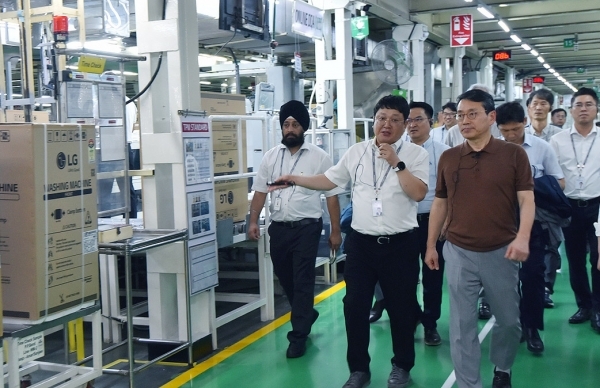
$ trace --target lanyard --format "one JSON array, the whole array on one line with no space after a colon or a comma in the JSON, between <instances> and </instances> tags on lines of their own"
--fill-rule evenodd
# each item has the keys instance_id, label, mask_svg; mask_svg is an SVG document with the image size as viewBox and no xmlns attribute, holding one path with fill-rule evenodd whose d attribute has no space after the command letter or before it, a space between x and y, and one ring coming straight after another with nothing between
<instances>
[{"instance_id":1,"label":"lanyard","mask_svg":"<svg viewBox=\"0 0 600 388\"><path fill-rule=\"evenodd\" d=\"M388 164L388 167L385 173L382 178L379 188L377 187L377 181L375 169L375 151L372 147L372 157L373 179L373 184L375 192L376 198L377 201L378 199L379 190L382 186L387 177L392 166ZM403 142L403 140L400 144L400 145L396 151L397 156L398 155L402 146ZM373 145L375 144L374 142Z\"/></svg>"},{"instance_id":2,"label":"lanyard","mask_svg":"<svg viewBox=\"0 0 600 388\"><path fill-rule=\"evenodd\" d=\"M306 149L301 149L299 154L290 171L289 174L290 175L292 174L298 162ZM285 153L285 148L282 148L281 151L281 156L280 171L280 175L278 176L282 176L283 174L283 164Z\"/></svg>"},{"instance_id":3,"label":"lanyard","mask_svg":"<svg viewBox=\"0 0 600 388\"><path fill-rule=\"evenodd\" d=\"M576 163L577 163L577 167L579 171L579 176L581 176L586 163L589 157L594 144L597 137L597 132L592 142L592 143L582 164L579 163L579 160L576 151L575 144L574 146L573 134L570 135L570 137L574 154Z\"/></svg>"}]
</instances>

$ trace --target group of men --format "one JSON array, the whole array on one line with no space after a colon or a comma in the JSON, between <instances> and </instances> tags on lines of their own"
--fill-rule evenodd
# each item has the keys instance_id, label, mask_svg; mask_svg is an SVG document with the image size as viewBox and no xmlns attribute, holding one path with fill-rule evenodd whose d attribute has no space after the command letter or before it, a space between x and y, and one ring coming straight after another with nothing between
<instances>
[{"instance_id":1,"label":"group of men","mask_svg":"<svg viewBox=\"0 0 600 388\"><path fill-rule=\"evenodd\" d=\"M249 238L260 238L258 218L269 192L271 219L269 230L273 266L292 308L287 358L301 357L306 351L306 340L319 313L313 308L314 262L322 227L320 193L325 191L331 220L330 247L337 250L341 242L337 193L349 187L353 209L352 230L344 242L346 294L343 301L347 338L347 359L351 375L342 388L361 388L370 383L369 324L371 305L376 283L380 285L390 323L393 353L387 388L402 388L410 383L410 371L415 364L414 335L419 321L423 323L426 345L437 345L442 341L435 325L440 316L443 273L445 267L450 303L450 346L458 387L481 387L480 366L481 355L477 330L477 300L483 287L495 319L489 358L495 366L493 388L511 387L511 370L523 333L530 350L537 354L544 349L538 330L543 330L543 311L549 279L545 271L547 261L558 260L548 239L550 221L538 213L534 204L534 178L551 175L564 190L573 209L570 225L564 229L571 281L579 309L568 321L578 323L592 320L592 328L600 333L600 266L594 228L600 201L600 158L588 156L600 153L594 121L598 112L598 99L591 89L582 88L573 96L571 112L574 127L562 131L546 125L552 102L544 92L533 93L527 103L531 123L530 127L519 103L505 103L496 109L492 95L474 87L443 107L445 128L432 130L433 110L430 105L396 96L384 96L374 108L374 138L352 145L335 166L324 151L303 141L311 119L302 102L290 101L281 107L282 144L266 152L253 185L255 192L250 209ZM422 272L424 306L422 311L415 292ZM592 287L589 282L585 263L587 244L590 250ZM452 128L464 139L456 145L449 144ZM557 131L547 144L548 131Z\"/></svg>"}]
</instances>

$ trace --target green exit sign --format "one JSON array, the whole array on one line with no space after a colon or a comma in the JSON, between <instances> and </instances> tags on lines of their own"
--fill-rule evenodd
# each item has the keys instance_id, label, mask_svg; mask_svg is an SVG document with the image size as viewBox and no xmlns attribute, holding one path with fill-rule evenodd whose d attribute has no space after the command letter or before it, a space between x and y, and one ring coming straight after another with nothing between
<instances>
[{"instance_id":1,"label":"green exit sign","mask_svg":"<svg viewBox=\"0 0 600 388\"><path fill-rule=\"evenodd\" d=\"M573 38L568 38L570 39L564 39L563 43L563 47L566 48L573 48L575 44L575 42Z\"/></svg>"},{"instance_id":2,"label":"green exit sign","mask_svg":"<svg viewBox=\"0 0 600 388\"><path fill-rule=\"evenodd\" d=\"M586 68L582 67L578 67L577 69L577 73L582 74L586 72Z\"/></svg>"}]
</instances>

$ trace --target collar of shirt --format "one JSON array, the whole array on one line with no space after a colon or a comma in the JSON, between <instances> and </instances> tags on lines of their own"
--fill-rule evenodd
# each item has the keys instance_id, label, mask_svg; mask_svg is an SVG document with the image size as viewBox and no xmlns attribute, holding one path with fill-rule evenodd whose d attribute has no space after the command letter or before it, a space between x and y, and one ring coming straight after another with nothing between
<instances>
[{"instance_id":1,"label":"collar of shirt","mask_svg":"<svg viewBox=\"0 0 600 388\"><path fill-rule=\"evenodd\" d=\"M496 153L500 144L499 142L504 140L497 139L490 135L490 140L480 152ZM463 156L467 155L471 153L476 153L469 144L466 140L460 150L460 155Z\"/></svg>"},{"instance_id":2,"label":"collar of shirt","mask_svg":"<svg viewBox=\"0 0 600 388\"><path fill-rule=\"evenodd\" d=\"M394 151L397 151L399 147L401 147L403 141L405 141L401 138L405 135L406 135L406 131L405 134L402 135L398 141L392 144L391 145ZM376 151L378 150L378 146L376 144L376 139L372 139L371 142L371 147Z\"/></svg>"},{"instance_id":3,"label":"collar of shirt","mask_svg":"<svg viewBox=\"0 0 600 388\"><path fill-rule=\"evenodd\" d=\"M575 134L582 137L584 136L580 134L575 127L573 124L569 132L570 135ZM592 128L592 129L588 135L588 136L592 134L593 133L597 133L597 128L594 124Z\"/></svg>"},{"instance_id":4,"label":"collar of shirt","mask_svg":"<svg viewBox=\"0 0 600 388\"><path fill-rule=\"evenodd\" d=\"M533 147L532 146L532 139L533 135L528 133L525 133L524 136L524 141L522 145L523 146Z\"/></svg>"}]
</instances>

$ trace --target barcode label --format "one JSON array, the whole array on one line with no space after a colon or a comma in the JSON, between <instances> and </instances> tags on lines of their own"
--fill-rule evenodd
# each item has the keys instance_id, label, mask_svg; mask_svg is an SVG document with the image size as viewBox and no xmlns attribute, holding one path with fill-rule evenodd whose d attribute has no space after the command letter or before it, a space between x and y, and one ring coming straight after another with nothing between
<instances>
[{"instance_id":1,"label":"barcode label","mask_svg":"<svg viewBox=\"0 0 600 388\"><path fill-rule=\"evenodd\" d=\"M93 253L94 252L98 251L98 235L97 230L94 230L90 231L84 232L83 247L83 254Z\"/></svg>"}]
</instances>

